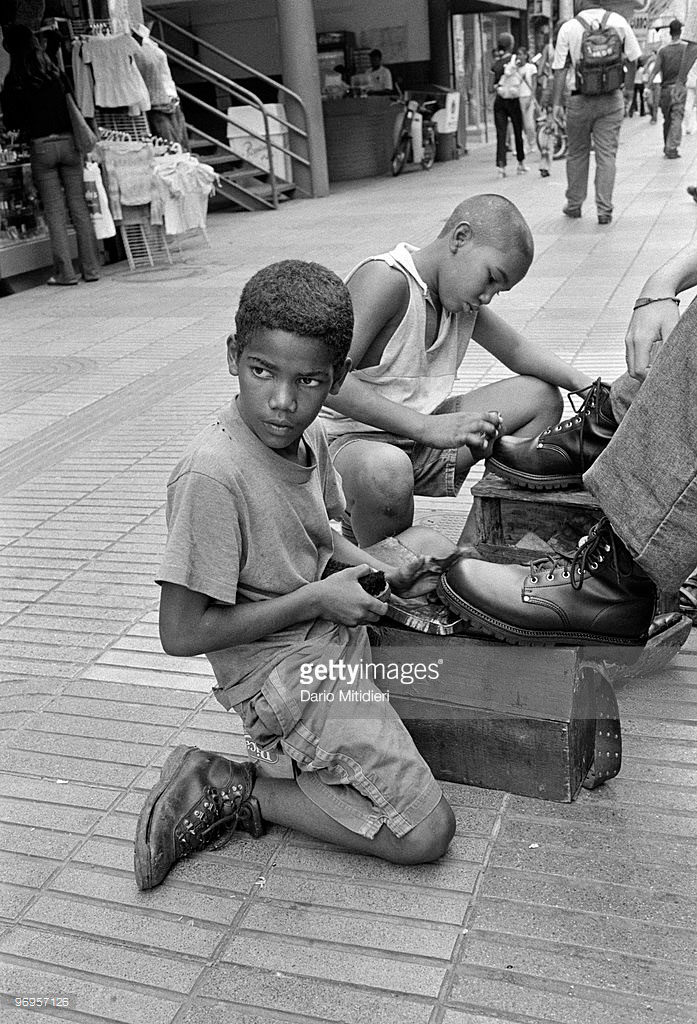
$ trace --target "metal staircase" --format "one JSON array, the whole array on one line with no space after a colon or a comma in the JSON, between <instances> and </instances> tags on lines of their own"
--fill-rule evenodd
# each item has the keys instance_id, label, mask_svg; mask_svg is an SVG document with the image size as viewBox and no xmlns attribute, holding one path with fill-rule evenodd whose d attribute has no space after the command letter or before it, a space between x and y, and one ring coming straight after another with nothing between
<instances>
[{"instance_id":1,"label":"metal staircase","mask_svg":"<svg viewBox=\"0 0 697 1024\"><path fill-rule=\"evenodd\" d=\"M218 192L240 208L247 210L264 210L277 208L281 202L299 194L310 198L314 194L308 140L308 121L305 105L296 93L148 7L144 6L143 13L154 22L151 33L167 56L175 78L186 77L188 88L177 83L177 90L188 111L187 124L193 152L215 169L219 176ZM253 92L174 45L174 41L196 52L214 56L216 65L229 67L231 73L243 72L246 77L254 77L277 92L285 110L285 117L270 111ZM193 83L213 84L217 95L227 92L231 112L224 111L202 99L191 91ZM228 125L241 130L251 142L242 155L228 143ZM257 113L256 123L262 125L258 131L249 128L234 112L237 105L253 108ZM200 111L208 130L198 125L191 111ZM277 174L280 153L282 165L290 170L287 177Z\"/></svg>"}]
</instances>

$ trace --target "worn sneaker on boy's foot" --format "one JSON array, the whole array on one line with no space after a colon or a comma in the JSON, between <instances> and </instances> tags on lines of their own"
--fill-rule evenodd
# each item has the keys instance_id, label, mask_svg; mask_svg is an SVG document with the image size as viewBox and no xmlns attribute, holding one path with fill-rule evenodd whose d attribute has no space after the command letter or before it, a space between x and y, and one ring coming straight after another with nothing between
<instances>
[{"instance_id":1,"label":"worn sneaker on boy's foot","mask_svg":"<svg viewBox=\"0 0 697 1024\"><path fill-rule=\"evenodd\" d=\"M512 564L497 564L463 558L440 578L437 591L442 600L472 626L508 643L517 644L571 644L608 643L626 645L644 643L653 618L656 594L655 585L634 562L629 552L612 530L607 518L603 518L580 540L573 558L543 558L532 562L529 568Z\"/></svg>"},{"instance_id":2,"label":"worn sneaker on boy's foot","mask_svg":"<svg viewBox=\"0 0 697 1024\"><path fill-rule=\"evenodd\" d=\"M569 395L583 396L583 402L574 416L532 438L505 436L495 442L486 466L489 470L522 487L535 490L553 490L582 485L582 476L608 444L618 425L612 413L610 398L610 387L598 378L593 384Z\"/></svg>"},{"instance_id":3,"label":"worn sneaker on boy's foot","mask_svg":"<svg viewBox=\"0 0 697 1024\"><path fill-rule=\"evenodd\" d=\"M568 217L574 219L580 218L582 216L581 207L571 207L567 205L563 209L563 214Z\"/></svg>"},{"instance_id":4,"label":"worn sneaker on boy's foot","mask_svg":"<svg viewBox=\"0 0 697 1024\"><path fill-rule=\"evenodd\" d=\"M529 167L523 162L519 162L517 166L517 174L525 174L529 172Z\"/></svg>"},{"instance_id":5,"label":"worn sneaker on boy's foot","mask_svg":"<svg viewBox=\"0 0 697 1024\"><path fill-rule=\"evenodd\" d=\"M257 800L251 796L255 775L254 766L246 763L236 764L217 754L193 747L179 746L170 755L162 768L159 782L150 792L142 809L137 824L134 854L135 877L139 889L148 890L160 884L176 862L220 840L224 846L236 829L244 830L257 837L263 834L263 824Z\"/></svg>"}]
</instances>

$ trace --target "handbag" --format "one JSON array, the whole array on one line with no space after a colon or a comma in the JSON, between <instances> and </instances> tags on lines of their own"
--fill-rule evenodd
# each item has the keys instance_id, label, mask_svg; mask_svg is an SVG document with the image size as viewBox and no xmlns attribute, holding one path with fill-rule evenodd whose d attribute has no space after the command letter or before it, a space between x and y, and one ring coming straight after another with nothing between
<instances>
[{"instance_id":1,"label":"handbag","mask_svg":"<svg viewBox=\"0 0 697 1024\"><path fill-rule=\"evenodd\" d=\"M72 131L76 148L83 156L92 151L96 145L98 141L97 137L87 123L74 98L71 93L66 93L66 104L71 123Z\"/></svg>"},{"instance_id":2,"label":"handbag","mask_svg":"<svg viewBox=\"0 0 697 1024\"><path fill-rule=\"evenodd\" d=\"M101 239L114 237L116 233L114 222L111 214L105 189L103 183L99 166L96 162L88 160L83 168L83 178L85 185L85 195L96 238Z\"/></svg>"},{"instance_id":3,"label":"handbag","mask_svg":"<svg viewBox=\"0 0 697 1024\"><path fill-rule=\"evenodd\" d=\"M517 65L516 55L514 54L504 67L503 72L496 87L497 94L502 98L507 99L520 98L522 82L522 74Z\"/></svg>"}]
</instances>

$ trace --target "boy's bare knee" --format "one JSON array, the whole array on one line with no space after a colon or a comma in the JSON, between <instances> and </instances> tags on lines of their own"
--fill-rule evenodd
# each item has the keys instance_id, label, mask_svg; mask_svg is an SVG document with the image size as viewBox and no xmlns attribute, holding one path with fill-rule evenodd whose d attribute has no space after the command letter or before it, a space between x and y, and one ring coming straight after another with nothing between
<instances>
[{"instance_id":1,"label":"boy's bare knee","mask_svg":"<svg viewBox=\"0 0 697 1024\"><path fill-rule=\"evenodd\" d=\"M369 493L380 506L382 512L387 515L401 513L406 502L410 501L413 495L414 482L412 465L407 455L398 449L390 449L390 454L365 466L362 475L362 493Z\"/></svg>"},{"instance_id":2,"label":"boy's bare knee","mask_svg":"<svg viewBox=\"0 0 697 1024\"><path fill-rule=\"evenodd\" d=\"M400 863L409 864L429 863L437 860L444 855L455 833L456 824L453 811L443 796L439 803L429 816L404 837L398 841L399 851L398 859Z\"/></svg>"}]
</instances>

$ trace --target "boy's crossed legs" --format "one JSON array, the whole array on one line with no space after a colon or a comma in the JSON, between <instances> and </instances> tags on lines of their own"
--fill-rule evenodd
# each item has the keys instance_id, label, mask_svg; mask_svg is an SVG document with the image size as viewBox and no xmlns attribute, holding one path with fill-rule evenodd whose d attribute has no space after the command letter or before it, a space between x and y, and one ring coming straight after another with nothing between
<instances>
[{"instance_id":1,"label":"boy's crossed legs","mask_svg":"<svg viewBox=\"0 0 697 1024\"><path fill-rule=\"evenodd\" d=\"M489 453L489 447L480 449L474 455L469 446L439 449L381 432L341 435L331 443L330 450L336 470L341 477L351 528L358 544L365 548L389 536L394 536L412 525L414 511L414 495L437 497L452 497L457 495L472 465ZM433 415L463 419L480 417L483 409L497 409L502 419L504 433L532 437L560 417L564 403L557 388L534 377L516 376L474 390L464 395L451 396L434 411Z\"/></svg>"}]
</instances>

